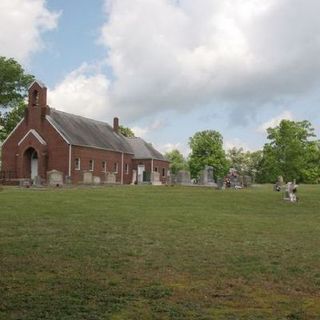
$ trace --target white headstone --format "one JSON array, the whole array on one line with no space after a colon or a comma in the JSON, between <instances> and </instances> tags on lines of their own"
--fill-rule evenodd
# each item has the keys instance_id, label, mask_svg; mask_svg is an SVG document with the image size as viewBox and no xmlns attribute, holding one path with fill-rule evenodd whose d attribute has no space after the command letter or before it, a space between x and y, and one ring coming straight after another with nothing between
<instances>
[{"instance_id":1,"label":"white headstone","mask_svg":"<svg viewBox=\"0 0 320 320\"><path fill-rule=\"evenodd\" d=\"M135 184L137 181L137 171L136 170L132 170L132 180L131 184Z\"/></svg>"},{"instance_id":2,"label":"white headstone","mask_svg":"<svg viewBox=\"0 0 320 320\"><path fill-rule=\"evenodd\" d=\"M105 183L108 184L115 184L116 182L116 174L115 174L111 172L107 172L105 176L106 177L105 179Z\"/></svg>"},{"instance_id":3,"label":"white headstone","mask_svg":"<svg viewBox=\"0 0 320 320\"><path fill-rule=\"evenodd\" d=\"M93 182L93 176L92 172L88 171L86 172L84 172L83 175L83 183L86 184L92 184Z\"/></svg>"},{"instance_id":4,"label":"white headstone","mask_svg":"<svg viewBox=\"0 0 320 320\"><path fill-rule=\"evenodd\" d=\"M160 185L162 184L160 180L160 173L158 172L152 172L151 175L151 181L152 185Z\"/></svg>"},{"instance_id":5,"label":"white headstone","mask_svg":"<svg viewBox=\"0 0 320 320\"><path fill-rule=\"evenodd\" d=\"M97 185L101 184L101 178L98 176L93 176L93 184Z\"/></svg>"},{"instance_id":6,"label":"white headstone","mask_svg":"<svg viewBox=\"0 0 320 320\"><path fill-rule=\"evenodd\" d=\"M298 187L299 186L294 183L296 182L288 182L286 188L284 199L292 202L296 202L297 200L296 192Z\"/></svg>"},{"instance_id":7,"label":"white headstone","mask_svg":"<svg viewBox=\"0 0 320 320\"><path fill-rule=\"evenodd\" d=\"M47 172L48 181L48 185L51 186L59 186L63 185L63 173L59 171L55 170L50 170L52 171Z\"/></svg>"}]
</instances>

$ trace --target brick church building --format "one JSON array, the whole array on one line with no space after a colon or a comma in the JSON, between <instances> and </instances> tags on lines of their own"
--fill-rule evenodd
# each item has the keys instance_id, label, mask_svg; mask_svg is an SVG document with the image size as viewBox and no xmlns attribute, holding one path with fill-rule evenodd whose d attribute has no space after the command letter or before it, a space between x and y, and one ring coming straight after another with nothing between
<instances>
[{"instance_id":1,"label":"brick church building","mask_svg":"<svg viewBox=\"0 0 320 320\"><path fill-rule=\"evenodd\" d=\"M157 150L140 138L126 138L119 131L119 118L114 118L113 127L104 122L94 120L56 110L47 106L47 88L40 82L34 81L29 88L28 104L24 117L3 143L2 148L2 166L1 170L3 179L39 179L46 184L47 172L54 170L62 172L65 178L75 184L82 182L84 172L92 172L93 176L99 177L104 183L107 171L115 174L117 183L126 184L149 181L152 172L159 172L161 183L166 183L169 163ZM132 176L135 169L136 175Z\"/></svg>"}]
</instances>

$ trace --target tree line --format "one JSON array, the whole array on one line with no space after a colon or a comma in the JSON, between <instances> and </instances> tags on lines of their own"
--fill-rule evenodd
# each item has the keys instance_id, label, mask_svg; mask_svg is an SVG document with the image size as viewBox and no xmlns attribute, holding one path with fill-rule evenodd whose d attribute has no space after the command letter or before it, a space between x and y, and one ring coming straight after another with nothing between
<instances>
[{"instance_id":1,"label":"tree line","mask_svg":"<svg viewBox=\"0 0 320 320\"><path fill-rule=\"evenodd\" d=\"M276 182L278 176L282 176L287 181L295 180L300 183L320 183L320 143L315 134L314 129L309 121L298 121L282 120L278 126L267 129L267 142L262 149L254 152L245 151L241 148L233 148L227 151L223 150L223 136L215 130L208 130L197 132L188 140L191 152L186 159L179 150L174 150L165 154L166 158L171 162L171 170L174 174L183 169L190 170L192 178L198 178L200 172L206 164L214 168L215 179L225 177L230 168L234 168L239 174L251 176L258 183ZM0 57L0 144L14 128L23 116L26 105L27 87L34 81L34 76L25 72L21 65L12 58ZM123 135L133 137L132 129L121 126L120 131Z\"/></svg>"},{"instance_id":2,"label":"tree line","mask_svg":"<svg viewBox=\"0 0 320 320\"><path fill-rule=\"evenodd\" d=\"M300 183L320 183L320 142L316 137L314 129L309 121L298 121L282 120L278 126L267 129L267 137L268 141L264 146L262 150L251 152L235 147L227 151L223 150L223 137L219 132L212 130L208 130L195 133L189 140L189 144L191 152L187 158L184 158L182 154L177 150L166 153L166 157L171 163L171 172L175 174L180 170L185 169L190 170L191 175L194 179L198 177L201 169L206 165L214 166L215 178L224 178L232 167L241 175L251 176L256 183L274 183L280 175L286 181L293 181L293 179Z\"/></svg>"}]
</instances>

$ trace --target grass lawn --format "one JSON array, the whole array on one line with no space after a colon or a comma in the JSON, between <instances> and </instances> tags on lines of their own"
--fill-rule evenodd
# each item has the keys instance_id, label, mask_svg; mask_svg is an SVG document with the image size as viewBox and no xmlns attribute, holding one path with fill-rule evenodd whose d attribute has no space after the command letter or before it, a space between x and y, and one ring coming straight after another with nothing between
<instances>
[{"instance_id":1,"label":"grass lawn","mask_svg":"<svg viewBox=\"0 0 320 320\"><path fill-rule=\"evenodd\" d=\"M271 186L261 186L246 190L233 190L219 191L206 188L184 187L120 187L30 190L5 187L0 193L0 319L63 319L74 320L115 319L291 319L320 319L320 186L300 186L299 192L300 202L295 204L282 201L280 193L273 192Z\"/></svg>"}]
</instances>

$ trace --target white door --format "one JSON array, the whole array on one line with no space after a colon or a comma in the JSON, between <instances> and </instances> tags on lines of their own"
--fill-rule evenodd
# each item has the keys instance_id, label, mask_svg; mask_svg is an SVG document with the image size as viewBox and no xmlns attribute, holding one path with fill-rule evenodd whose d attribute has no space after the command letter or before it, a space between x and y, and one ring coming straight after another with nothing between
<instances>
[{"instance_id":1,"label":"white door","mask_svg":"<svg viewBox=\"0 0 320 320\"><path fill-rule=\"evenodd\" d=\"M138 183L144 182L143 181L143 173L145 170L145 166L143 165L138 165Z\"/></svg>"},{"instance_id":2,"label":"white door","mask_svg":"<svg viewBox=\"0 0 320 320\"><path fill-rule=\"evenodd\" d=\"M31 156L31 179L34 179L37 175L38 177L38 159L36 151L34 151Z\"/></svg>"}]
</instances>

